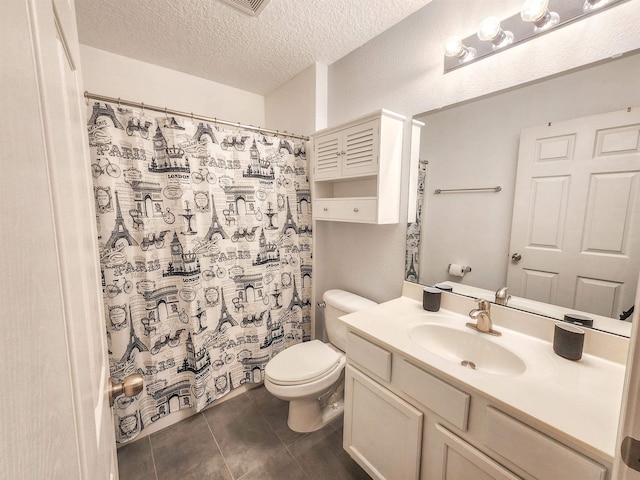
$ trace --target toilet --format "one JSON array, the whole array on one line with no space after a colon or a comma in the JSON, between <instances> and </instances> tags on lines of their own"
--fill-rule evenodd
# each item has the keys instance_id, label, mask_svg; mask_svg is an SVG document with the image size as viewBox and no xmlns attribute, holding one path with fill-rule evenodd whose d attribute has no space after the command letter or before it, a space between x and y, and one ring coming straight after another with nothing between
<instances>
[{"instance_id":1,"label":"toilet","mask_svg":"<svg viewBox=\"0 0 640 480\"><path fill-rule=\"evenodd\" d=\"M288 426L292 430L299 432L311 432L321 428L343 413L344 373L347 329L345 324L339 320L340 316L375 306L375 302L343 290L333 289L325 292L322 297L325 305L325 329L330 343L314 340L295 345L278 353L266 364L264 384L267 390L276 397L289 402Z\"/></svg>"}]
</instances>

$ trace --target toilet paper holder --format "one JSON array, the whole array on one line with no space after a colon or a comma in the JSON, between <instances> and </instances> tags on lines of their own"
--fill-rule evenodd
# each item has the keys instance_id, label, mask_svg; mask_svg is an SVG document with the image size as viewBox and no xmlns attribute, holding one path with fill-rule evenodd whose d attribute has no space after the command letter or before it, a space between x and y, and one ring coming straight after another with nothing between
<instances>
[{"instance_id":1,"label":"toilet paper holder","mask_svg":"<svg viewBox=\"0 0 640 480\"><path fill-rule=\"evenodd\" d=\"M463 266L462 271L464 274L468 273L472 271L472 268L469 266ZM451 262L449 265L448 263L447 271L450 271L451 267L453 264Z\"/></svg>"}]
</instances>

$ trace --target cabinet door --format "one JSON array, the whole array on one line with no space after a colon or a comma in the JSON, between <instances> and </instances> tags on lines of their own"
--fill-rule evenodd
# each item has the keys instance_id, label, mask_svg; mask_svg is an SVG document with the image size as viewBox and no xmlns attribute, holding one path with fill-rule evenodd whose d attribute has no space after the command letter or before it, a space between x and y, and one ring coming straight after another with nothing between
<instances>
[{"instance_id":1,"label":"cabinet door","mask_svg":"<svg viewBox=\"0 0 640 480\"><path fill-rule=\"evenodd\" d=\"M431 465L437 470L432 478L442 480L521 480L521 479L487 456L442 426L438 424L435 427L435 436L437 448L433 448L441 458L434 458Z\"/></svg>"},{"instance_id":2,"label":"cabinet door","mask_svg":"<svg viewBox=\"0 0 640 480\"><path fill-rule=\"evenodd\" d=\"M379 130L380 120L376 119L365 123L348 128L343 131L343 149L341 153L342 167L341 172L343 177L361 176L371 174L377 174L379 163L379 156L380 134Z\"/></svg>"},{"instance_id":3,"label":"cabinet door","mask_svg":"<svg viewBox=\"0 0 640 480\"><path fill-rule=\"evenodd\" d=\"M335 179L339 177L341 173L340 167L341 163L342 141L342 132L335 132L315 139L314 146L315 153L314 158L314 180L331 179Z\"/></svg>"},{"instance_id":4,"label":"cabinet door","mask_svg":"<svg viewBox=\"0 0 640 480\"><path fill-rule=\"evenodd\" d=\"M354 459L359 464L375 479L399 480L419 479L419 473L423 414L410 405L351 366L347 366L346 373L343 447Z\"/></svg>"}]
</instances>

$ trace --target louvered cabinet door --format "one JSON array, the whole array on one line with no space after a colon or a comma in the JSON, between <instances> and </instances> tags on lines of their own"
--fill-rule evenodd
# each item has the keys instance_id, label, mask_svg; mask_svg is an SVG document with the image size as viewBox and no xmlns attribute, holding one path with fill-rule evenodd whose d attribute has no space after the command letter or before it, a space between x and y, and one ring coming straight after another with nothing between
<instances>
[{"instance_id":1,"label":"louvered cabinet door","mask_svg":"<svg viewBox=\"0 0 640 480\"><path fill-rule=\"evenodd\" d=\"M335 179L339 177L341 173L340 167L341 163L342 139L342 132L337 132L320 137L315 140L315 153L314 176L315 180L331 179Z\"/></svg>"},{"instance_id":2,"label":"louvered cabinet door","mask_svg":"<svg viewBox=\"0 0 640 480\"><path fill-rule=\"evenodd\" d=\"M341 153L342 166L341 171L343 177L350 177L377 174L379 165L379 154L380 120L376 119L362 124L351 127L343 131L343 149Z\"/></svg>"}]
</instances>

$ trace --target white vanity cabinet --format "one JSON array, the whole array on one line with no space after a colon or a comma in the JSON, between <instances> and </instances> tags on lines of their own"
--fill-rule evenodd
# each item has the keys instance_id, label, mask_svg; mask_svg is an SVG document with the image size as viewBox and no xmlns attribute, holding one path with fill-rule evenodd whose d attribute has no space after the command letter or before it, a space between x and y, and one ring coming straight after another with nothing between
<instances>
[{"instance_id":1,"label":"white vanity cabinet","mask_svg":"<svg viewBox=\"0 0 640 480\"><path fill-rule=\"evenodd\" d=\"M417 365L405 355L389 351L381 344L349 331L348 336L343 447L374 479L469 480L609 480L611 466L607 459L588 456L585 452L578 452L579 447L564 444L538 428L531 426L477 392L465 391L464 384L454 384L439 377L436 372Z\"/></svg>"},{"instance_id":2,"label":"white vanity cabinet","mask_svg":"<svg viewBox=\"0 0 640 480\"><path fill-rule=\"evenodd\" d=\"M312 136L313 146L311 160L313 207L313 219L318 220L382 224L399 223L400 187L404 117L386 110L382 110L336 127L323 130Z\"/></svg>"}]
</instances>

